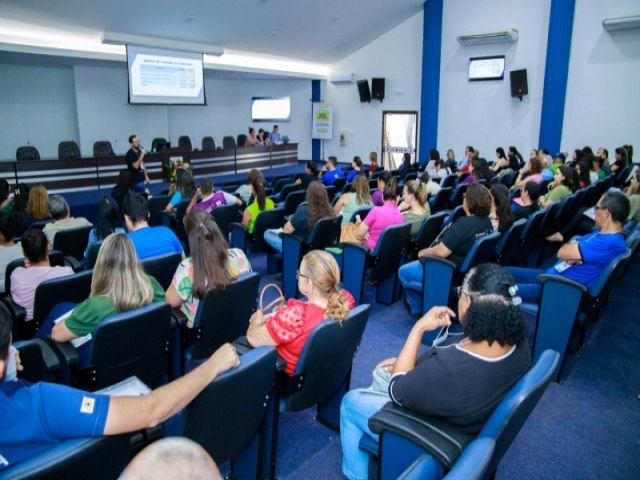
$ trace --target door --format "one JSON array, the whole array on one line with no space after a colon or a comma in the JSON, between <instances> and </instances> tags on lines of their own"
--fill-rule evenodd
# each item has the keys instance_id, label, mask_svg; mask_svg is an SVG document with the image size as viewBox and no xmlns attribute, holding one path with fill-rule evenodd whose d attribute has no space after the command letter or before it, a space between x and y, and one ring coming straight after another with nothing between
<instances>
[{"instance_id":1,"label":"door","mask_svg":"<svg viewBox=\"0 0 640 480\"><path fill-rule=\"evenodd\" d=\"M418 115L418 111L383 111L382 134L382 166L386 169L393 170L397 169L403 161L406 153L411 157L411 163L415 163L417 159L417 135Z\"/></svg>"}]
</instances>

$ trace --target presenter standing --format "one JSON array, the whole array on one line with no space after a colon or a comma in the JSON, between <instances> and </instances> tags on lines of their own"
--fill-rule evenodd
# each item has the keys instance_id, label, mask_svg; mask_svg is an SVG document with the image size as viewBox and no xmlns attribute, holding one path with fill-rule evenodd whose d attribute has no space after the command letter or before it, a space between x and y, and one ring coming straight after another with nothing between
<instances>
[{"instance_id":1,"label":"presenter standing","mask_svg":"<svg viewBox=\"0 0 640 480\"><path fill-rule=\"evenodd\" d=\"M127 168L131 174L132 184L132 189L136 192L149 194L149 189L147 188L150 183L148 175L144 167L144 159L148 151L140 147L140 141L136 135L131 135L129 138L130 148L126 154Z\"/></svg>"}]
</instances>

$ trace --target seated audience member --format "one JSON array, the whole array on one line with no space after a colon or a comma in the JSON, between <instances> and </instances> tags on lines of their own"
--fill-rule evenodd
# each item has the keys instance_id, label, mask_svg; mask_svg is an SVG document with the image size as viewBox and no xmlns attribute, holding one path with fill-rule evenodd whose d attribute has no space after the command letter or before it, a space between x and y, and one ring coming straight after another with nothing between
<instances>
[{"instance_id":1,"label":"seated audience member","mask_svg":"<svg viewBox=\"0 0 640 480\"><path fill-rule=\"evenodd\" d=\"M160 226L150 227L148 223L149 211L147 199L143 196L139 194L131 194L126 197L123 203L123 211L125 223L128 231L127 235L134 244L137 254L140 260L158 256L174 252L178 252L182 254L184 259L184 253L182 245L173 231L169 228L165 226Z\"/></svg>"},{"instance_id":2,"label":"seated audience member","mask_svg":"<svg viewBox=\"0 0 640 480\"><path fill-rule=\"evenodd\" d=\"M452 260L457 266L461 264L475 240L492 231L494 227L489 217L493 200L490 191L482 185L475 184L468 186L463 199L463 208L466 214L445 227L436 239L431 247L420 250L419 257L429 255ZM422 288L428 288L428 285L422 285L423 275L423 267L419 260L415 260L400 267L398 274L405 291L406 297L411 314L416 315L421 313L422 301Z\"/></svg>"},{"instance_id":3,"label":"seated audience member","mask_svg":"<svg viewBox=\"0 0 640 480\"><path fill-rule=\"evenodd\" d=\"M244 146L247 147L253 146L257 145L260 141L258 139L254 128L252 127L248 127L248 134L247 134Z\"/></svg>"},{"instance_id":4,"label":"seated audience member","mask_svg":"<svg viewBox=\"0 0 640 480\"><path fill-rule=\"evenodd\" d=\"M522 168L519 172L515 182L512 189L517 188L523 186L527 182L532 181L540 184L543 180L542 175L542 164L540 160L536 157L530 158L529 165Z\"/></svg>"},{"instance_id":5,"label":"seated audience member","mask_svg":"<svg viewBox=\"0 0 640 480\"><path fill-rule=\"evenodd\" d=\"M574 190L581 189L588 187L591 183L591 167L587 160L585 160L589 158L588 156L583 160L577 164L574 170Z\"/></svg>"},{"instance_id":6,"label":"seated audience member","mask_svg":"<svg viewBox=\"0 0 640 480\"><path fill-rule=\"evenodd\" d=\"M430 174L426 171L421 174L420 180L425 187L428 198L436 195L440 190L440 184L432 180Z\"/></svg>"},{"instance_id":7,"label":"seated audience member","mask_svg":"<svg viewBox=\"0 0 640 480\"><path fill-rule=\"evenodd\" d=\"M371 177L373 174L377 169L379 167L377 157L377 152L373 151L369 153L369 159L370 163L368 169L368 177Z\"/></svg>"},{"instance_id":8,"label":"seated audience member","mask_svg":"<svg viewBox=\"0 0 640 480\"><path fill-rule=\"evenodd\" d=\"M269 138L270 142L274 144L278 144L282 143L282 136L279 132L279 128L278 125L274 125L271 133L269 133Z\"/></svg>"},{"instance_id":9,"label":"seated audience member","mask_svg":"<svg viewBox=\"0 0 640 480\"><path fill-rule=\"evenodd\" d=\"M146 480L153 479L174 480L222 480L219 470L210 455L197 443L184 437L167 437L159 440L144 448L129 464L120 476L118 480Z\"/></svg>"},{"instance_id":10,"label":"seated audience member","mask_svg":"<svg viewBox=\"0 0 640 480\"><path fill-rule=\"evenodd\" d=\"M575 168L575 167L586 155L582 150L578 149L575 149L572 155L572 158L568 165L571 168Z\"/></svg>"},{"instance_id":11,"label":"seated audience member","mask_svg":"<svg viewBox=\"0 0 640 480\"><path fill-rule=\"evenodd\" d=\"M514 222L514 217L510 207L509 192L506 186L498 183L498 184L492 186L490 190L493 198L492 207L490 215L494 230L496 230L502 233L508 229Z\"/></svg>"},{"instance_id":12,"label":"seated audience member","mask_svg":"<svg viewBox=\"0 0 640 480\"><path fill-rule=\"evenodd\" d=\"M176 173L176 182L175 191L165 209L166 212L171 213L173 212L181 201L192 198L196 193L196 186L193 177L185 169L178 169Z\"/></svg>"},{"instance_id":13,"label":"seated audience member","mask_svg":"<svg viewBox=\"0 0 640 480\"><path fill-rule=\"evenodd\" d=\"M472 159L469 169L469 175L460 183L463 185L467 185L479 182L480 180L484 180L486 187L490 189L491 185L492 173L488 166L486 159L482 158Z\"/></svg>"},{"instance_id":14,"label":"seated audience member","mask_svg":"<svg viewBox=\"0 0 640 480\"><path fill-rule=\"evenodd\" d=\"M362 168L363 164L361 159L359 156L355 156L352 161L352 165L353 169L348 173L347 178L347 183L352 183L355 177L363 172Z\"/></svg>"},{"instance_id":15,"label":"seated audience member","mask_svg":"<svg viewBox=\"0 0 640 480\"><path fill-rule=\"evenodd\" d=\"M22 230L22 217L14 213L0 213L0 292L4 292L6 267L11 262L16 259L23 257L22 248L19 241L15 242L14 239Z\"/></svg>"},{"instance_id":16,"label":"seated audience member","mask_svg":"<svg viewBox=\"0 0 640 480\"><path fill-rule=\"evenodd\" d=\"M549 192L541 198L540 201L541 206L546 207L555 202L560 201L571 194L571 190L573 182L573 172L570 167L563 165L558 168L554 176L554 180L548 185Z\"/></svg>"},{"instance_id":17,"label":"seated audience member","mask_svg":"<svg viewBox=\"0 0 640 480\"><path fill-rule=\"evenodd\" d=\"M321 179L325 186L329 186L333 184L336 178L339 178L344 176L343 170L337 166L337 158L334 156L329 156L325 166L320 170Z\"/></svg>"},{"instance_id":18,"label":"seated audience member","mask_svg":"<svg viewBox=\"0 0 640 480\"><path fill-rule=\"evenodd\" d=\"M391 182L395 182L392 175L390 171L385 170L378 176L377 181L377 190L372 193L372 201L375 206L381 206L384 204L383 193L386 186Z\"/></svg>"},{"instance_id":19,"label":"seated audience member","mask_svg":"<svg viewBox=\"0 0 640 480\"><path fill-rule=\"evenodd\" d=\"M253 194L252 186L251 186L255 178L262 178L263 183L267 184L266 183L260 170L256 169L251 169L247 174L247 185L241 185L234 193L239 196L245 205L249 204L250 201Z\"/></svg>"},{"instance_id":20,"label":"seated audience member","mask_svg":"<svg viewBox=\"0 0 640 480\"><path fill-rule=\"evenodd\" d=\"M23 235L21 239L22 250L25 258L25 267L18 267L11 273L11 296L14 302L25 309L25 321L33 320L33 312L35 292L37 286L45 280L74 274L73 268L50 265L49 256L51 245L42 231L38 229L28 229Z\"/></svg>"},{"instance_id":21,"label":"seated audience member","mask_svg":"<svg viewBox=\"0 0 640 480\"><path fill-rule=\"evenodd\" d=\"M188 214L192 209L199 210L203 210L210 214L216 207L230 205L242 205L242 201L238 198L228 193L223 190L215 191L212 181L209 179L204 179L193 196L191 201L186 210Z\"/></svg>"},{"instance_id":22,"label":"seated audience member","mask_svg":"<svg viewBox=\"0 0 640 480\"><path fill-rule=\"evenodd\" d=\"M39 221L50 220L51 216L48 208L49 196L46 188L42 185L35 185L30 189L26 209L23 213L23 228L27 228L34 222Z\"/></svg>"},{"instance_id":23,"label":"seated audience member","mask_svg":"<svg viewBox=\"0 0 640 480\"><path fill-rule=\"evenodd\" d=\"M117 203L120 208L121 208L125 197L129 194L134 192L133 188L133 184L130 170L120 170L118 178L116 185L112 188L111 192L111 196Z\"/></svg>"},{"instance_id":24,"label":"seated audience member","mask_svg":"<svg viewBox=\"0 0 640 480\"><path fill-rule=\"evenodd\" d=\"M599 148L596 155L600 160L600 167L602 170L605 177L611 174L611 167L609 163L608 154L608 150L604 148Z\"/></svg>"},{"instance_id":25,"label":"seated audience member","mask_svg":"<svg viewBox=\"0 0 640 480\"><path fill-rule=\"evenodd\" d=\"M557 152L553 158L553 161L549 168L554 175L555 175L556 170L561 166L565 164L565 157L563 153L561 152Z\"/></svg>"},{"instance_id":26,"label":"seated audience member","mask_svg":"<svg viewBox=\"0 0 640 480\"><path fill-rule=\"evenodd\" d=\"M329 253L318 250L312 250L303 257L297 275L299 290L308 300L289 299L287 304L266 318L260 310L252 315L247 333L247 340L254 347L265 345L275 346L278 352L286 361L285 373L292 376L308 335L323 319L334 319L341 323L350 309L354 307L355 301L350 293L341 288L339 268L335 260Z\"/></svg>"},{"instance_id":27,"label":"seated audience member","mask_svg":"<svg viewBox=\"0 0 640 480\"><path fill-rule=\"evenodd\" d=\"M441 179L445 178L448 176L452 174L452 170L448 167L444 160L440 160L436 161L435 168L436 168L437 176Z\"/></svg>"},{"instance_id":28,"label":"seated audience member","mask_svg":"<svg viewBox=\"0 0 640 480\"><path fill-rule=\"evenodd\" d=\"M634 174L631 179L630 184L624 191L628 198L630 203L630 210L628 220L634 220L640 223L640 168Z\"/></svg>"},{"instance_id":29,"label":"seated audience member","mask_svg":"<svg viewBox=\"0 0 640 480\"><path fill-rule=\"evenodd\" d=\"M17 183L14 189L14 200L11 209L9 213L24 214L28 206L28 198L30 189L28 185L21 183Z\"/></svg>"},{"instance_id":30,"label":"seated audience member","mask_svg":"<svg viewBox=\"0 0 640 480\"><path fill-rule=\"evenodd\" d=\"M611 165L610 169L612 173L616 173L627 166L629 162L628 150L624 147L619 147L615 149L615 162Z\"/></svg>"},{"instance_id":31,"label":"seated audience member","mask_svg":"<svg viewBox=\"0 0 640 480\"><path fill-rule=\"evenodd\" d=\"M18 378L14 381L5 381L9 362L9 350L11 343L11 319L6 307L0 304L0 403L0 423L2 430L0 437L0 451L4 460L0 464L0 471L42 452L67 439L120 434L137 431L156 426L176 414L190 402L220 374L240 363L234 347L226 343L198 368L177 380L161 387L147 395L137 396L111 396L81 391L62 385L43 382L32 384L19 378L22 366L17 364Z\"/></svg>"},{"instance_id":32,"label":"seated audience member","mask_svg":"<svg viewBox=\"0 0 640 480\"><path fill-rule=\"evenodd\" d=\"M600 157L596 156L592 156L592 165L590 175L591 183L595 183L600 180L604 179L607 176L601 166L603 161Z\"/></svg>"},{"instance_id":33,"label":"seated audience member","mask_svg":"<svg viewBox=\"0 0 640 480\"><path fill-rule=\"evenodd\" d=\"M514 199L512 206L512 211L514 218L514 222L522 218L527 218L536 211L539 210L540 206L538 202L540 197L540 185L535 182L527 182L521 189L521 193L519 199Z\"/></svg>"},{"instance_id":34,"label":"seated audience member","mask_svg":"<svg viewBox=\"0 0 640 480\"><path fill-rule=\"evenodd\" d=\"M318 180L318 172L316 164L314 161L307 161L305 165L305 170L303 174L299 175L296 179L294 183L301 186L302 189L307 189L310 183Z\"/></svg>"},{"instance_id":35,"label":"seated audience member","mask_svg":"<svg viewBox=\"0 0 640 480\"><path fill-rule=\"evenodd\" d=\"M397 206L397 193L395 181L391 180L384 188L383 197L384 202L382 206L374 206L363 220L357 224L356 233L356 237L362 240L364 245L367 249L372 250L376 247L379 238L387 227L393 225L403 223L404 218Z\"/></svg>"},{"instance_id":36,"label":"seated audience member","mask_svg":"<svg viewBox=\"0 0 640 480\"><path fill-rule=\"evenodd\" d=\"M364 175L357 175L353 181L351 191L342 195L338 200L334 206L334 213L342 215L342 224L343 226L349 223L354 212L363 207L372 205L372 200L368 181Z\"/></svg>"},{"instance_id":37,"label":"seated audience member","mask_svg":"<svg viewBox=\"0 0 640 480\"><path fill-rule=\"evenodd\" d=\"M14 200L11 193L10 185L6 179L0 179L0 212L5 213L9 213L13 211L13 206Z\"/></svg>"},{"instance_id":38,"label":"seated audience member","mask_svg":"<svg viewBox=\"0 0 640 480\"><path fill-rule=\"evenodd\" d=\"M320 219L326 217L333 217L334 213L329 203L326 187L318 181L311 183L306 191L305 202L299 205L290 220L284 225L283 229L270 229L265 231L264 236L265 241L278 252L282 253L282 240L281 233L294 234L303 241L305 241L314 224Z\"/></svg>"},{"instance_id":39,"label":"seated audience member","mask_svg":"<svg viewBox=\"0 0 640 480\"><path fill-rule=\"evenodd\" d=\"M368 427L368 420L389 401L420 414L439 418L471 437L476 436L495 408L531 365L531 355L527 339L527 330L519 307L520 299L516 296L513 278L499 265L487 263L472 269L465 277L458 302L458 312L464 333L449 338L420 355L423 333L449 326L456 314L446 306L432 308L413 326L398 356L381 361L373 372L376 382L367 389L355 389L347 393L342 400L340 433L343 452L342 472L349 479L368 479L368 454L358 447L361 436L366 434L377 442L378 438Z\"/></svg>"},{"instance_id":40,"label":"seated audience member","mask_svg":"<svg viewBox=\"0 0 640 480\"><path fill-rule=\"evenodd\" d=\"M610 190L601 197L595 208L595 224L597 228L591 233L563 245L557 253L558 262L547 271L530 268L508 267L519 287L519 292L525 302L539 302L540 286L537 282L537 276L542 273L558 275L578 282L589 288L593 286L604 269L613 258L625 252L626 248L622 230L624 223L628 217L630 208L628 198L620 191Z\"/></svg>"},{"instance_id":41,"label":"seated audience member","mask_svg":"<svg viewBox=\"0 0 640 480\"><path fill-rule=\"evenodd\" d=\"M58 231L67 230L87 226L93 226L85 217L72 217L70 211L69 207L65 199L59 195L51 195L49 201L48 206L53 222L49 223L44 226L43 231L52 245L53 245L55 236Z\"/></svg>"},{"instance_id":42,"label":"seated audience member","mask_svg":"<svg viewBox=\"0 0 640 480\"><path fill-rule=\"evenodd\" d=\"M514 170L511 167L510 161L507 157L503 148L498 146L496 149L496 159L490 169L497 174L502 171L509 169Z\"/></svg>"},{"instance_id":43,"label":"seated audience member","mask_svg":"<svg viewBox=\"0 0 640 480\"><path fill-rule=\"evenodd\" d=\"M110 315L135 309L154 302L164 302L165 298L163 289L154 278L147 275L137 257L133 244L125 234L115 233L106 238L98 254L92 276L90 296L80 304L64 303L57 305L43 322L35 337L45 339L49 334L54 341L62 343L93 333L100 323ZM77 346L81 364L84 364L87 359L89 343ZM54 323L60 316L72 312L58 323Z\"/></svg>"},{"instance_id":44,"label":"seated audience member","mask_svg":"<svg viewBox=\"0 0 640 480\"><path fill-rule=\"evenodd\" d=\"M416 235L420 229L423 222L430 214L430 208L427 202L427 188L424 184L416 180L411 180L406 182L403 189L402 203L398 206L402 213L405 222L411 223L411 235Z\"/></svg>"},{"instance_id":45,"label":"seated audience member","mask_svg":"<svg viewBox=\"0 0 640 480\"><path fill-rule=\"evenodd\" d=\"M470 169L471 163L474 158L479 157L476 152L478 152L471 146L467 146L465 149L465 157L454 166L456 167L450 167L452 171L453 171L458 175L465 173Z\"/></svg>"},{"instance_id":46,"label":"seated audience member","mask_svg":"<svg viewBox=\"0 0 640 480\"><path fill-rule=\"evenodd\" d=\"M455 157L455 153L453 149L448 149L446 153L446 163L444 159L443 162L445 162L446 167L450 169L452 171L456 168L457 164Z\"/></svg>"},{"instance_id":47,"label":"seated audience member","mask_svg":"<svg viewBox=\"0 0 640 480\"><path fill-rule=\"evenodd\" d=\"M264 178L261 175L253 177L251 185L253 197L254 201L246 207L243 215L242 224L247 227L247 233L253 233L254 228L257 217L262 211L275 209L275 204L272 199L266 197L266 186Z\"/></svg>"},{"instance_id":48,"label":"seated audience member","mask_svg":"<svg viewBox=\"0 0 640 480\"><path fill-rule=\"evenodd\" d=\"M228 284L241 274L252 271L251 265L243 250L236 248L228 248L228 244L216 223L205 210L194 210L184 217L184 223L188 236L191 256L182 261L177 268L171 284L165 294L166 301L174 308L180 307L188 320L187 327L192 328L200 300L204 297L209 290L225 290Z\"/></svg>"},{"instance_id":49,"label":"seated audience member","mask_svg":"<svg viewBox=\"0 0 640 480\"><path fill-rule=\"evenodd\" d=\"M507 155L510 163L510 167L515 171L521 168L522 165L524 165L524 160L522 155L515 146L509 146Z\"/></svg>"},{"instance_id":50,"label":"seated audience member","mask_svg":"<svg viewBox=\"0 0 640 480\"><path fill-rule=\"evenodd\" d=\"M404 153L402 162L398 167L398 175L403 176L407 173L412 170L411 158L411 154L407 153Z\"/></svg>"},{"instance_id":51,"label":"seated audience member","mask_svg":"<svg viewBox=\"0 0 640 480\"><path fill-rule=\"evenodd\" d=\"M91 248L96 242L103 241L108 236L113 233L126 233L120 209L117 203L112 197L104 196L98 203L98 224L90 231L87 246L84 253L84 259L87 259Z\"/></svg>"}]
</instances>

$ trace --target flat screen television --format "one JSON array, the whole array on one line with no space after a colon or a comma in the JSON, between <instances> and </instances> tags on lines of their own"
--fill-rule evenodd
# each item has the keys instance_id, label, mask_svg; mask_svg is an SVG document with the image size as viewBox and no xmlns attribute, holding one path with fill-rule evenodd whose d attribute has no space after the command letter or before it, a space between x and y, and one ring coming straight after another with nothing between
<instances>
[{"instance_id":1,"label":"flat screen television","mask_svg":"<svg viewBox=\"0 0 640 480\"><path fill-rule=\"evenodd\" d=\"M290 97L252 97L251 102L251 117L253 122L288 122L291 118L291 104Z\"/></svg>"},{"instance_id":2,"label":"flat screen television","mask_svg":"<svg viewBox=\"0 0 640 480\"><path fill-rule=\"evenodd\" d=\"M182 52L127 45L129 104L193 105L206 105L203 68L203 55L199 53Z\"/></svg>"},{"instance_id":3,"label":"flat screen television","mask_svg":"<svg viewBox=\"0 0 640 480\"><path fill-rule=\"evenodd\" d=\"M505 55L495 56L473 57L469 59L469 81L502 80L504 79L505 65Z\"/></svg>"}]
</instances>

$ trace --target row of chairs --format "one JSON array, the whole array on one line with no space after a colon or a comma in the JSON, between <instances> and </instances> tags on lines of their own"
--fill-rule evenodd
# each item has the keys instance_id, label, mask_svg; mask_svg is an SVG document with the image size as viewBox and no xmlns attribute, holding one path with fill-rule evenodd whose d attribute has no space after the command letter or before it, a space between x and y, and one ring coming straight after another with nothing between
<instances>
[{"instance_id":1,"label":"row of chairs","mask_svg":"<svg viewBox=\"0 0 640 480\"><path fill-rule=\"evenodd\" d=\"M74 141L64 141L59 143L58 148L58 159L65 160L81 158L81 154L78 144ZM19 147L16 152L16 161L33 160L40 160L40 154L37 148L30 145ZM93 150L93 156L96 157L115 156L115 152L114 152L110 141L103 141L94 141Z\"/></svg>"}]
</instances>

